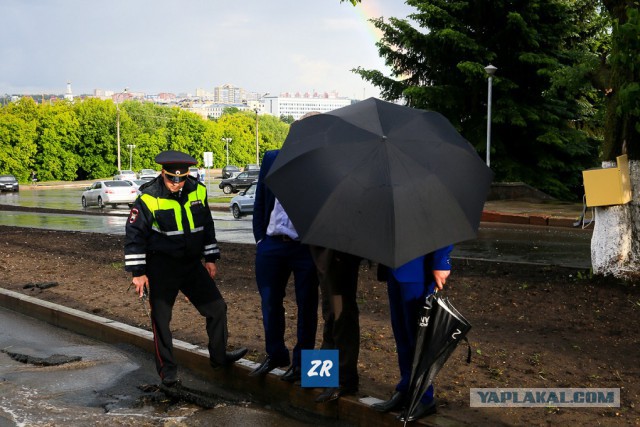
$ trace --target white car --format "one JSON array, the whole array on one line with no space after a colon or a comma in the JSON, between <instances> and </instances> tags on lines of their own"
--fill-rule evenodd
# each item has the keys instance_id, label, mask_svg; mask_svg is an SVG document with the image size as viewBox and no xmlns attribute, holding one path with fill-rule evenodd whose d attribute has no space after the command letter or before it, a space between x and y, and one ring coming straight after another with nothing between
<instances>
[{"instance_id":1,"label":"white car","mask_svg":"<svg viewBox=\"0 0 640 427\"><path fill-rule=\"evenodd\" d=\"M139 190L139 187L144 184L150 181L142 179L137 179L135 180L123 180L128 183L134 188L137 190L137 194L141 194Z\"/></svg>"},{"instance_id":2,"label":"white car","mask_svg":"<svg viewBox=\"0 0 640 427\"><path fill-rule=\"evenodd\" d=\"M82 204L83 208L95 205L102 209L106 205L110 205L115 208L119 204L125 204L131 207L138 196L138 190L132 186L129 182L125 181L112 180L96 181L82 193Z\"/></svg>"},{"instance_id":3,"label":"white car","mask_svg":"<svg viewBox=\"0 0 640 427\"><path fill-rule=\"evenodd\" d=\"M114 175L113 180L133 180L137 179L136 173L131 170L119 170L115 176Z\"/></svg>"},{"instance_id":4,"label":"white car","mask_svg":"<svg viewBox=\"0 0 640 427\"><path fill-rule=\"evenodd\" d=\"M138 175L138 179L143 180L151 180L155 178L160 173L152 169L142 169Z\"/></svg>"}]
</instances>

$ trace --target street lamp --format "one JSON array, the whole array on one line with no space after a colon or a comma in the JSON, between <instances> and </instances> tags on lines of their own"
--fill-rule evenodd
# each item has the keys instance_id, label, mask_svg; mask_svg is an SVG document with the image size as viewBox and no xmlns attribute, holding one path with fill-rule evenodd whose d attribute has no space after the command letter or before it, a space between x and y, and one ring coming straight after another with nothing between
<instances>
[{"instance_id":1,"label":"street lamp","mask_svg":"<svg viewBox=\"0 0 640 427\"><path fill-rule=\"evenodd\" d=\"M229 143L232 142L232 138L222 138L220 139L226 143L226 164L228 167L229 163Z\"/></svg>"},{"instance_id":2,"label":"street lamp","mask_svg":"<svg viewBox=\"0 0 640 427\"><path fill-rule=\"evenodd\" d=\"M489 168L490 166L490 152L491 130L491 118L492 96L492 80L493 76L498 68L490 64L484 68L488 76L488 98L487 107L488 111L487 116L487 127L486 150L486 163Z\"/></svg>"},{"instance_id":3,"label":"street lamp","mask_svg":"<svg viewBox=\"0 0 640 427\"><path fill-rule=\"evenodd\" d=\"M255 108L254 110L256 114L256 164L259 165L259 144L258 135L259 117L258 119L259 108Z\"/></svg>"},{"instance_id":4,"label":"street lamp","mask_svg":"<svg viewBox=\"0 0 640 427\"><path fill-rule=\"evenodd\" d=\"M124 95L122 94L126 94L128 89L126 87L123 92L116 95L117 122L117 167L119 172L121 169L121 151L120 130L120 117L119 104L118 100Z\"/></svg>"},{"instance_id":5,"label":"street lamp","mask_svg":"<svg viewBox=\"0 0 640 427\"><path fill-rule=\"evenodd\" d=\"M131 144L127 144L127 146L130 150L130 155L129 170L132 170L132 150L137 147L136 146Z\"/></svg>"},{"instance_id":6,"label":"street lamp","mask_svg":"<svg viewBox=\"0 0 640 427\"><path fill-rule=\"evenodd\" d=\"M260 109L259 107L255 107L254 110L256 114L256 165L259 165L259 143L258 134L259 120L258 116ZM265 96L269 94L268 92L262 95L258 98L258 102L265 97Z\"/></svg>"}]
</instances>

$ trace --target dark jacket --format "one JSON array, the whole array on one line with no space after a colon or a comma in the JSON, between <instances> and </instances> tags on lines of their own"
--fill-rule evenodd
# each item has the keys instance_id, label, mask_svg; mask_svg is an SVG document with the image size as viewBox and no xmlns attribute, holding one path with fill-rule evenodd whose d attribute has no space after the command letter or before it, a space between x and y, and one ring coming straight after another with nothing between
<instances>
[{"instance_id":1,"label":"dark jacket","mask_svg":"<svg viewBox=\"0 0 640 427\"><path fill-rule=\"evenodd\" d=\"M207 200L206 187L192 177L188 178L181 192L172 194L165 186L163 178L160 176L139 188L142 193L135 202L125 228L125 270L131 272L136 276L146 274L146 256L156 253L178 258L186 257L198 259L203 256L206 262L213 262L221 257L215 236L214 225Z\"/></svg>"},{"instance_id":2,"label":"dark jacket","mask_svg":"<svg viewBox=\"0 0 640 427\"><path fill-rule=\"evenodd\" d=\"M263 158L261 167L256 186L256 192L254 201L253 226L253 232L256 243L265 238L270 219L270 216L275 204L275 195L263 181L274 162L279 150L266 151Z\"/></svg>"}]
</instances>

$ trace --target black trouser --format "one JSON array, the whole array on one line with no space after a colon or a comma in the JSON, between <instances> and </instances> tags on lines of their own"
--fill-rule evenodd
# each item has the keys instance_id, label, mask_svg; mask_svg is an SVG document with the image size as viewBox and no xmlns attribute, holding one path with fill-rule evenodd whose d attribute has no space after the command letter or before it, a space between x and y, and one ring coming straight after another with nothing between
<instances>
[{"instance_id":1,"label":"black trouser","mask_svg":"<svg viewBox=\"0 0 640 427\"><path fill-rule=\"evenodd\" d=\"M358 388L359 382L357 367L360 341L359 312L356 296L359 268L361 258L348 254L320 247L309 246L318 271L321 291L322 307L322 313L324 322L323 331L322 349L339 349L339 381L341 386L349 388Z\"/></svg>"},{"instance_id":2,"label":"black trouser","mask_svg":"<svg viewBox=\"0 0 640 427\"><path fill-rule=\"evenodd\" d=\"M219 364L223 364L226 360L227 328L226 305L214 281L209 275L200 260L196 259L175 258L158 254L148 254L147 259L147 275L149 279L149 297L151 308L151 317L154 336L156 367L161 378L175 379L177 374L177 364L172 351L172 337L170 326L173 306L179 290L184 294L206 320L206 329L209 340L208 347L210 359Z\"/></svg>"}]
</instances>

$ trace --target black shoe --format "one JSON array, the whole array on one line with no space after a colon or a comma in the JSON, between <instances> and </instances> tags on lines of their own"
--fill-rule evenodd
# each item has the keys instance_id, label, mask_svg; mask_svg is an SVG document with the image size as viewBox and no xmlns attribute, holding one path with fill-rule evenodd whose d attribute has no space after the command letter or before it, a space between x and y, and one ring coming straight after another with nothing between
<instances>
[{"instance_id":1,"label":"black shoe","mask_svg":"<svg viewBox=\"0 0 640 427\"><path fill-rule=\"evenodd\" d=\"M175 376L170 376L172 377L166 377L162 379L161 385L168 388L173 387L174 387L177 385L179 381Z\"/></svg>"},{"instance_id":2,"label":"black shoe","mask_svg":"<svg viewBox=\"0 0 640 427\"><path fill-rule=\"evenodd\" d=\"M225 366L229 366L243 357L248 352L247 348L242 347L232 351L226 352L225 357L225 363L220 363L210 360L210 365L215 369Z\"/></svg>"},{"instance_id":3,"label":"black shoe","mask_svg":"<svg viewBox=\"0 0 640 427\"><path fill-rule=\"evenodd\" d=\"M405 419L405 414L403 413L397 417L401 422L410 422L436 413L437 411L436 402L434 398L430 403L426 404L420 402L411 414Z\"/></svg>"},{"instance_id":4,"label":"black shoe","mask_svg":"<svg viewBox=\"0 0 640 427\"><path fill-rule=\"evenodd\" d=\"M299 366L292 366L279 378L283 381L293 383L301 379L301 367Z\"/></svg>"},{"instance_id":5,"label":"black shoe","mask_svg":"<svg viewBox=\"0 0 640 427\"><path fill-rule=\"evenodd\" d=\"M384 413L399 409L401 408L405 401L406 396L404 392L396 391L389 400L382 402L373 404L372 407L375 410L379 412Z\"/></svg>"},{"instance_id":6,"label":"black shoe","mask_svg":"<svg viewBox=\"0 0 640 427\"><path fill-rule=\"evenodd\" d=\"M289 365L289 361L283 362L285 361L279 361L275 360L268 356L267 356L263 362L255 369L249 373L249 376L263 376L271 371L276 368L284 367Z\"/></svg>"},{"instance_id":7,"label":"black shoe","mask_svg":"<svg viewBox=\"0 0 640 427\"><path fill-rule=\"evenodd\" d=\"M247 354L248 350L247 348L243 347L242 347L235 350L228 352L226 352L226 364L230 364L234 363L245 356Z\"/></svg>"},{"instance_id":8,"label":"black shoe","mask_svg":"<svg viewBox=\"0 0 640 427\"><path fill-rule=\"evenodd\" d=\"M347 387L341 386L337 388L326 388L315 400L316 403L324 403L336 400L342 396L351 395L357 393L358 389L357 387Z\"/></svg>"}]
</instances>

